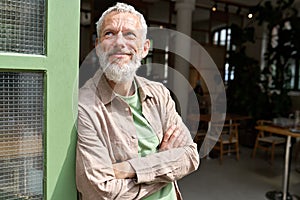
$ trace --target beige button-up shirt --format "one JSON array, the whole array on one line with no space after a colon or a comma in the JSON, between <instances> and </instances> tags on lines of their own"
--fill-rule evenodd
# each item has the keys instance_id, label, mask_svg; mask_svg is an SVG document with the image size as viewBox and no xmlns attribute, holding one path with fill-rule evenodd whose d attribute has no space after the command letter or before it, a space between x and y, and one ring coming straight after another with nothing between
<instances>
[{"instance_id":1,"label":"beige button-up shirt","mask_svg":"<svg viewBox=\"0 0 300 200\"><path fill-rule=\"evenodd\" d=\"M189 131L182 121L175 108L175 104L170 95L169 90L160 83L150 81L138 76L135 79L140 93L142 110L144 116L152 127L161 143L163 135L171 125L176 124L180 126L184 134L188 135L190 139L185 146L155 153L142 158L138 156L138 140L130 108L121 98L115 95L100 71L98 71L95 76L91 79L80 89L79 96L78 121L78 134L76 164L76 180L77 186L81 199L86 200L98 200L103 199L107 200L120 199L125 200L140 199L160 189L170 182L174 182L175 186L177 180L194 171L198 168L199 162L199 157L195 143L193 142ZM112 164L122 161L129 161L136 173L136 179L116 179Z\"/></svg>"}]
</instances>

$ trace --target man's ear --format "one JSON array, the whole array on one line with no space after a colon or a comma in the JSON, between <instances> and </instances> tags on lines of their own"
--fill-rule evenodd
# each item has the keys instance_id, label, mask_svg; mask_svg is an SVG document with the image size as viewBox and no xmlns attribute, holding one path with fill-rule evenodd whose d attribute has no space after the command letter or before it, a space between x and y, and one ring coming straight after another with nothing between
<instances>
[{"instance_id":1,"label":"man's ear","mask_svg":"<svg viewBox=\"0 0 300 200\"><path fill-rule=\"evenodd\" d=\"M150 47L150 40L148 39L147 38L143 46L142 58L145 58L147 55L149 51Z\"/></svg>"}]
</instances>

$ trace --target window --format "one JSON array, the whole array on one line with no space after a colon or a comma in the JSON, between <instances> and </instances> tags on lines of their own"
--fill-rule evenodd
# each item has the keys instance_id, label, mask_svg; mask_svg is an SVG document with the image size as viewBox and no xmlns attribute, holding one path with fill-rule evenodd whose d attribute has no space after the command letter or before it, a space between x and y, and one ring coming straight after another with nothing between
<instances>
[{"instance_id":1,"label":"window","mask_svg":"<svg viewBox=\"0 0 300 200\"><path fill-rule=\"evenodd\" d=\"M235 49L235 45L231 45L231 29L226 27L222 27L213 32L213 39L212 43L215 45L224 46L226 47L226 57L224 67L224 77L223 77L226 84L229 80L233 80L234 78L234 66L229 66L228 59L229 55L228 52Z\"/></svg>"},{"instance_id":2,"label":"window","mask_svg":"<svg viewBox=\"0 0 300 200\"><path fill-rule=\"evenodd\" d=\"M45 53L45 12L45 0L36 1L30 0L31 1L21 0L10 0L8 1L0 1L0 52L9 52L31 54L44 55Z\"/></svg>"},{"instance_id":3,"label":"window","mask_svg":"<svg viewBox=\"0 0 300 200\"><path fill-rule=\"evenodd\" d=\"M43 72L0 72L0 103L1 107L0 116L0 199L30 199L39 200L43 198L43 191L44 155L43 146L44 120L43 101L44 101Z\"/></svg>"}]
</instances>

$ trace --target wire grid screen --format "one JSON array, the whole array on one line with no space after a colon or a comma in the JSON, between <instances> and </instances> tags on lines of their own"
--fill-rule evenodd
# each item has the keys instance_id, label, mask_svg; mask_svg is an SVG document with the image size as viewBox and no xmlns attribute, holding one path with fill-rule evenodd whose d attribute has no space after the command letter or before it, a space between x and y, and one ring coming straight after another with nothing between
<instances>
[{"instance_id":1,"label":"wire grid screen","mask_svg":"<svg viewBox=\"0 0 300 200\"><path fill-rule=\"evenodd\" d=\"M30 54L45 55L45 0L1 0L0 3L0 52L9 52Z\"/></svg>"},{"instance_id":2,"label":"wire grid screen","mask_svg":"<svg viewBox=\"0 0 300 200\"><path fill-rule=\"evenodd\" d=\"M43 83L43 72L35 72L31 73L23 72L0 72L0 200L33 199L42 199L43 195L43 142L44 122L43 99L44 93Z\"/></svg>"}]
</instances>

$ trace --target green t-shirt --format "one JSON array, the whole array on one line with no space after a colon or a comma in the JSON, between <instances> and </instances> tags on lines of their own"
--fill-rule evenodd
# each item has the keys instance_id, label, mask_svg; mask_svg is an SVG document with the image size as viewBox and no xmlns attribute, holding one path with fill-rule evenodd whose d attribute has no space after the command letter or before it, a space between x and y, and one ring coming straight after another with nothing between
<instances>
[{"instance_id":1,"label":"green t-shirt","mask_svg":"<svg viewBox=\"0 0 300 200\"><path fill-rule=\"evenodd\" d=\"M140 157L143 157L149 154L155 153L159 144L159 141L157 135L153 132L152 128L148 122L145 118L142 113L142 109L138 92L137 88L135 91L136 91L134 95L132 96L127 97L121 96L121 98L129 104L133 117L135 126L137 131L138 143L138 153ZM154 193L147 197L143 198L143 200L174 200L177 198L176 195L175 188L173 183L169 183L169 184L160 190Z\"/></svg>"}]
</instances>

